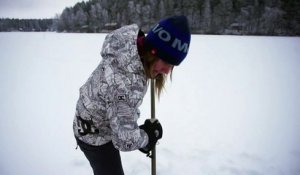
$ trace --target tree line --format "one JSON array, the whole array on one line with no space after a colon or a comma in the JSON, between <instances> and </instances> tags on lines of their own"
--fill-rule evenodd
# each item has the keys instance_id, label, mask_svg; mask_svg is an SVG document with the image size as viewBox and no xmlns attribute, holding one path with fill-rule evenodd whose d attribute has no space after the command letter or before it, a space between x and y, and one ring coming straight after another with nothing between
<instances>
[{"instance_id":1,"label":"tree line","mask_svg":"<svg viewBox=\"0 0 300 175\"><path fill-rule=\"evenodd\" d=\"M253 35L300 35L300 1L294 0L130 0L126 1L122 0L91 0L77 3L72 7L66 7L61 14L56 16L48 27L58 32L106 32L128 24L135 23L139 25L146 33L152 25L160 19L167 16L178 15L186 15L189 20L192 33L209 34L230 34Z\"/></svg>"},{"instance_id":2,"label":"tree line","mask_svg":"<svg viewBox=\"0 0 300 175\"><path fill-rule=\"evenodd\" d=\"M13 31L55 31L56 29L53 25L53 23L54 19L14 19L4 18L0 18L0 32L4 32L4 31L8 32Z\"/></svg>"}]
</instances>

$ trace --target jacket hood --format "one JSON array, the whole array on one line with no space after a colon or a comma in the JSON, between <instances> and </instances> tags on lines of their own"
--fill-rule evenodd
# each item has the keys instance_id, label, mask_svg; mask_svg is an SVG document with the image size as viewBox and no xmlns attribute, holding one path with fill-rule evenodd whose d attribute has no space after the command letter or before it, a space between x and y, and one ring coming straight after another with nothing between
<instances>
[{"instance_id":1,"label":"jacket hood","mask_svg":"<svg viewBox=\"0 0 300 175\"><path fill-rule=\"evenodd\" d=\"M139 57L137 46L137 40L139 29L139 28L136 24L132 24L132 25L125 26L118 29L112 32L107 35L103 44L101 52L101 55L103 59L109 61L116 67L121 70L125 70L133 73L139 71L144 71L140 56Z\"/></svg>"}]
</instances>

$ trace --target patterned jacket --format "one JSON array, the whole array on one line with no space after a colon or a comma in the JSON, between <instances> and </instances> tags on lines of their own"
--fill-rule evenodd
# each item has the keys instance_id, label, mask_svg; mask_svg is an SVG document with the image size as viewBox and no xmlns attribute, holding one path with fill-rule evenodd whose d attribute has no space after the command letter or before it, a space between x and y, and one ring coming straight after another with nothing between
<instances>
[{"instance_id":1,"label":"patterned jacket","mask_svg":"<svg viewBox=\"0 0 300 175\"><path fill-rule=\"evenodd\" d=\"M77 103L75 116L73 124L74 135L80 140L88 144L96 146L102 145L111 141L118 150L125 151L132 151L146 146L148 142L148 137L144 130L140 130L137 123L140 113L139 109L147 89L147 80L141 60L138 54L137 45L137 38L139 30L138 26L134 24L116 30L106 36L101 53L102 59L99 65L93 72L87 81L80 89L80 96Z\"/></svg>"}]
</instances>

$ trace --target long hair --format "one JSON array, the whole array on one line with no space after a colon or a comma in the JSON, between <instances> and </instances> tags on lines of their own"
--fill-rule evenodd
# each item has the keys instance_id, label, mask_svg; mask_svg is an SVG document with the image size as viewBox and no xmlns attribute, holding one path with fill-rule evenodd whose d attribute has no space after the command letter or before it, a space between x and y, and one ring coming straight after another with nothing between
<instances>
[{"instance_id":1,"label":"long hair","mask_svg":"<svg viewBox=\"0 0 300 175\"><path fill-rule=\"evenodd\" d=\"M160 96L165 86L166 81L167 79L167 75L163 74L159 74L155 77L154 78L151 71L154 65L154 63L160 58L158 58L151 54L152 53L148 50L147 49L141 57L143 64L145 72L146 75L148 79L147 78L147 82L149 85L149 81L151 78L155 79L155 93L159 99ZM170 73L170 78L172 81L172 76L173 68Z\"/></svg>"}]
</instances>

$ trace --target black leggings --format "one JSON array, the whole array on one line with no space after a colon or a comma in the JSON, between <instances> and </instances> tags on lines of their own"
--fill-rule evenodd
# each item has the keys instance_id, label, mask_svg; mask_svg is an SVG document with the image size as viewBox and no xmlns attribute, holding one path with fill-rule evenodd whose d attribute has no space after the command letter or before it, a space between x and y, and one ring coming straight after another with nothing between
<instances>
[{"instance_id":1,"label":"black leggings","mask_svg":"<svg viewBox=\"0 0 300 175\"><path fill-rule=\"evenodd\" d=\"M86 157L89 161L94 173L94 175L124 175L124 174L121 161L120 152L113 146L112 142L99 146L95 146L89 145L81 141L76 138L77 142L78 145L83 152Z\"/></svg>"}]
</instances>

